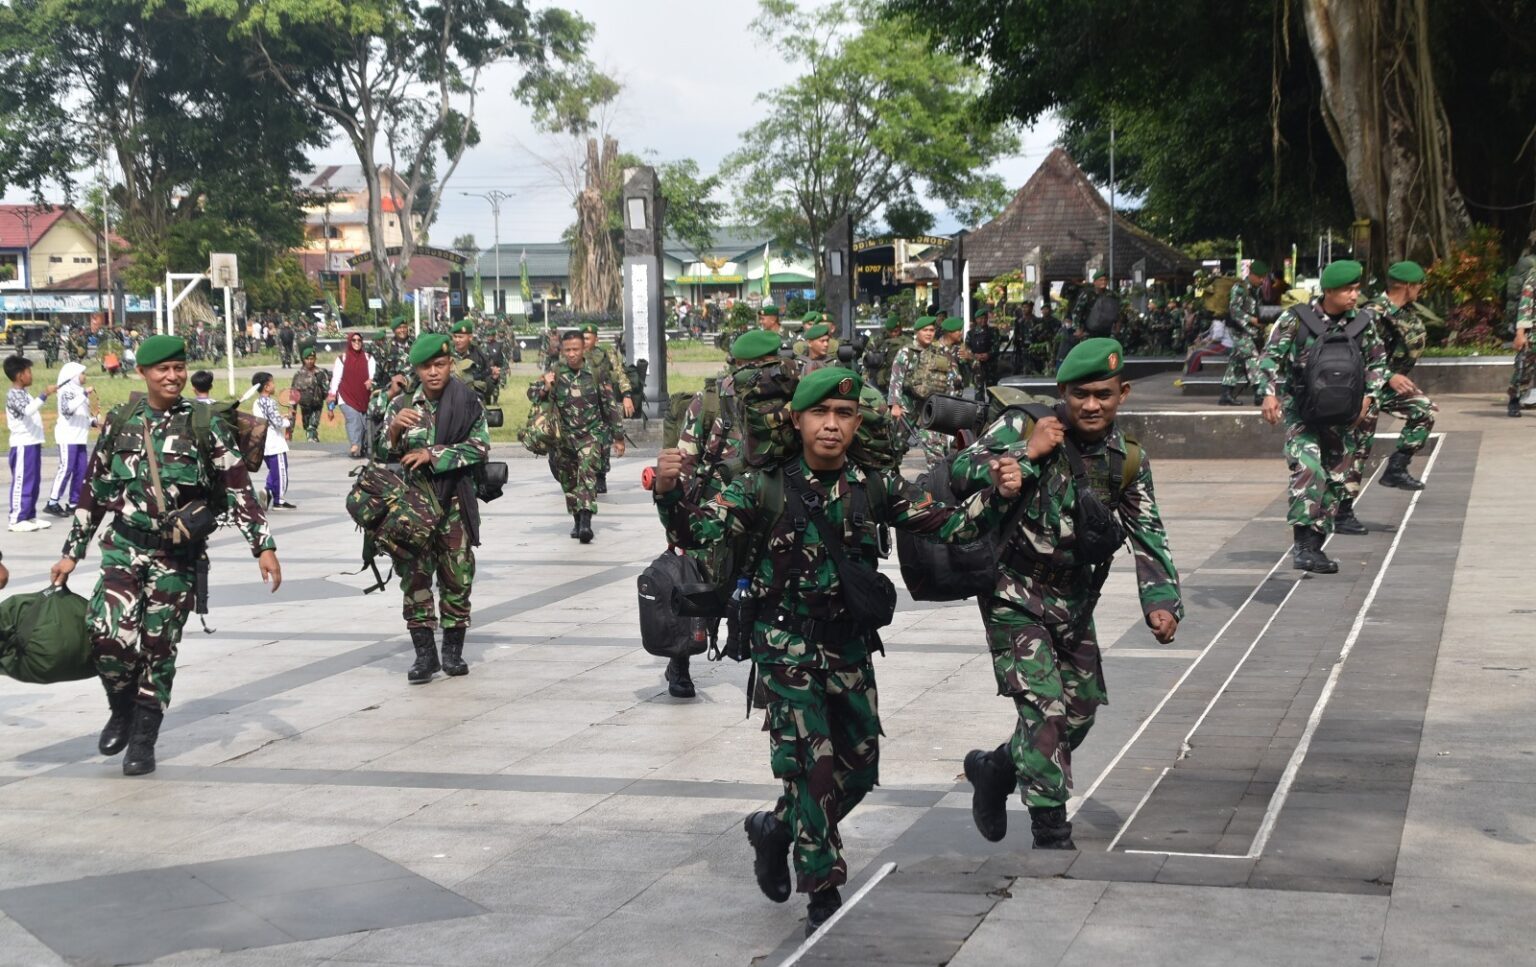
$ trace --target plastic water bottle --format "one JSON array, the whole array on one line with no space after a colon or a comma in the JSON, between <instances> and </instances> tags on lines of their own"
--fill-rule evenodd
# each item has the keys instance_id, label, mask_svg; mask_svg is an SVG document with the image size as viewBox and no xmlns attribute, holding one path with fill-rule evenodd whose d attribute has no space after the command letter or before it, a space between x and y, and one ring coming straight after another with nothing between
<instances>
[{"instance_id":1,"label":"plastic water bottle","mask_svg":"<svg viewBox=\"0 0 1536 967\"><path fill-rule=\"evenodd\" d=\"M739 608L742 603L748 598L750 583L748 577L739 577L737 583L736 588L732 594L731 598L732 604Z\"/></svg>"}]
</instances>

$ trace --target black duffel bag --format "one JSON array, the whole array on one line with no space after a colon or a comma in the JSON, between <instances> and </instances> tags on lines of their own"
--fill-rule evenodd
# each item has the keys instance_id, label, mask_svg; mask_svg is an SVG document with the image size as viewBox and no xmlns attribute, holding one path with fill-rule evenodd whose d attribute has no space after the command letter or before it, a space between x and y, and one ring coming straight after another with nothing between
<instances>
[{"instance_id":1,"label":"black duffel bag","mask_svg":"<svg viewBox=\"0 0 1536 967\"><path fill-rule=\"evenodd\" d=\"M914 600L937 602L957 601L989 593L994 590L997 580L998 545L994 536L988 535L964 544L946 544L932 541L899 529L896 535L898 558L902 579ZM938 461L929 472L918 479L917 484L941 503L952 504L958 502L953 490L949 461Z\"/></svg>"},{"instance_id":2,"label":"black duffel bag","mask_svg":"<svg viewBox=\"0 0 1536 967\"><path fill-rule=\"evenodd\" d=\"M680 588L700 586L706 582L702 569L694 559L669 548L647 567L637 579L639 602L639 620L642 646L650 654L671 659L701 654L708 648L709 622L701 617L685 617L678 614L674 598Z\"/></svg>"}]
</instances>

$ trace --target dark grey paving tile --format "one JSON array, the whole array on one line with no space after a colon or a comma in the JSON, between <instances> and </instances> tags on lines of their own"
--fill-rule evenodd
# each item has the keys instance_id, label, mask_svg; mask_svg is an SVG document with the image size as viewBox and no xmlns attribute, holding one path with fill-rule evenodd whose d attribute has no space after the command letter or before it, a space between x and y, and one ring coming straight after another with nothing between
<instances>
[{"instance_id":1,"label":"dark grey paving tile","mask_svg":"<svg viewBox=\"0 0 1536 967\"><path fill-rule=\"evenodd\" d=\"M264 897L371 882L414 875L409 870L363 847L349 844L254 856L243 857L176 868L184 876L189 876L233 900L244 902Z\"/></svg>"},{"instance_id":2,"label":"dark grey paving tile","mask_svg":"<svg viewBox=\"0 0 1536 967\"><path fill-rule=\"evenodd\" d=\"M0 891L0 910L27 924L73 924L78 922L78 910L86 909L106 918L126 914L141 915L226 902L228 897L188 876L184 867L86 878Z\"/></svg>"},{"instance_id":3,"label":"dark grey paving tile","mask_svg":"<svg viewBox=\"0 0 1536 967\"><path fill-rule=\"evenodd\" d=\"M1164 856L1152 854L1136 854L1093 851L1080 853L1065 875L1069 879L1096 880L1110 880L1124 882L1150 882L1154 880L1166 860Z\"/></svg>"},{"instance_id":4,"label":"dark grey paving tile","mask_svg":"<svg viewBox=\"0 0 1536 967\"><path fill-rule=\"evenodd\" d=\"M296 939L309 940L361 931L481 915L487 912L484 908L422 877L409 876L366 883L264 896L250 900L246 905L250 910Z\"/></svg>"},{"instance_id":5,"label":"dark grey paving tile","mask_svg":"<svg viewBox=\"0 0 1536 967\"><path fill-rule=\"evenodd\" d=\"M1160 883L1220 887L1238 887L1246 885L1257 861L1251 858L1169 856L1158 871L1154 881Z\"/></svg>"},{"instance_id":6,"label":"dark grey paving tile","mask_svg":"<svg viewBox=\"0 0 1536 967\"><path fill-rule=\"evenodd\" d=\"M120 912L113 916L86 918L76 910L67 925L53 925L40 929L18 919L26 928L64 958L89 964L133 964L153 960L179 951L209 949L228 951L293 942L294 938L233 901L187 908L147 912Z\"/></svg>"}]
</instances>

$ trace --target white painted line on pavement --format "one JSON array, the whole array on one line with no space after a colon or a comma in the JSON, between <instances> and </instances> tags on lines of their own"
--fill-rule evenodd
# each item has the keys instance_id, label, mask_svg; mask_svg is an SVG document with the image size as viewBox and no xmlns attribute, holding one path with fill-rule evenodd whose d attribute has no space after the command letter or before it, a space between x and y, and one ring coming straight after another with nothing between
<instances>
[{"instance_id":1,"label":"white painted line on pavement","mask_svg":"<svg viewBox=\"0 0 1536 967\"><path fill-rule=\"evenodd\" d=\"M865 884L813 934L805 940L781 963L779 967L792 967L821 939L826 936L847 912L851 909L882 880L897 868L896 862L886 862L869 881Z\"/></svg>"},{"instance_id":2,"label":"white painted line on pavement","mask_svg":"<svg viewBox=\"0 0 1536 967\"><path fill-rule=\"evenodd\" d=\"M1149 787L1125 821L1121 824L1115 836L1106 848L1106 852L1112 851L1131 824L1163 780L1171 770L1172 767L1165 767L1153 783Z\"/></svg>"},{"instance_id":3,"label":"white painted line on pavement","mask_svg":"<svg viewBox=\"0 0 1536 967\"><path fill-rule=\"evenodd\" d=\"M1320 694L1301 737L1272 796L1263 820L1247 855L1251 858L1260 856L1270 837L1286 800L1340 677L1345 663L1363 630L1364 623L1393 560L1424 490L1414 492L1382 563L1363 603L1356 616L1339 655ZM1426 463L1421 480L1428 480L1442 448L1437 444Z\"/></svg>"}]
</instances>

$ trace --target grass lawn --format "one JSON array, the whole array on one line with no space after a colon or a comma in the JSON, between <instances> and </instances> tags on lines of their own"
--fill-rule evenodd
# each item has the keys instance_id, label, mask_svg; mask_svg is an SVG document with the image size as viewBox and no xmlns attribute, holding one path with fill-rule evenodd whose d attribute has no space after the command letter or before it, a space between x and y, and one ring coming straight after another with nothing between
<instances>
[{"instance_id":1,"label":"grass lawn","mask_svg":"<svg viewBox=\"0 0 1536 967\"><path fill-rule=\"evenodd\" d=\"M514 372L501 395L500 404L504 412L504 426L490 430L493 443L516 443L516 432L526 420L530 405L525 390L534 375ZM108 378L92 360L93 368L87 371L87 384L96 388L96 399L103 414L127 400L132 392L143 392L143 382L136 372L123 377ZM319 437L323 443L347 443L344 425L339 410L333 423L322 417ZM30 392L35 396L56 383L58 369L35 364L33 368L34 379ZM704 375L669 375L668 384L671 392L696 392L703 387ZM54 447L52 432L58 415L55 400L51 395L41 410L46 433L45 447ZM294 370L283 371L272 365L278 389L288 388ZM223 367L215 372L214 396L223 396L228 384ZM236 383L242 392L249 382L249 375L242 376L237 369ZM257 367L256 363L241 363L247 372ZM296 435L296 444L303 447L301 429Z\"/></svg>"}]
</instances>

